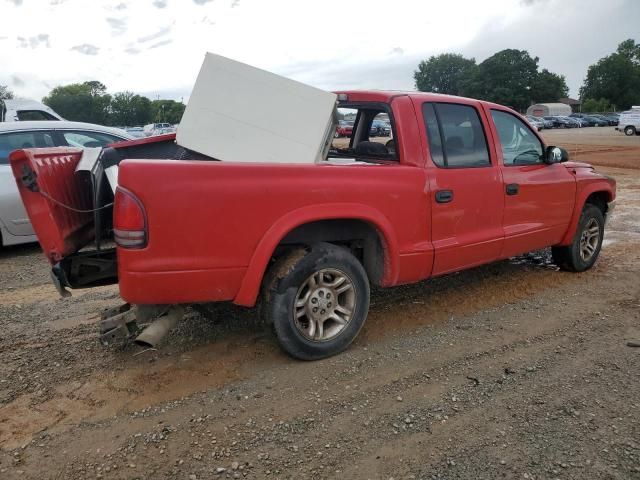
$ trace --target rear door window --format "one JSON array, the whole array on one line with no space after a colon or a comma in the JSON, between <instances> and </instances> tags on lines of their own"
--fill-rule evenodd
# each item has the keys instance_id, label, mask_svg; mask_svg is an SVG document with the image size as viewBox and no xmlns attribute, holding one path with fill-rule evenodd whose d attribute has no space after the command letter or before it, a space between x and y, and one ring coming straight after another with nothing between
<instances>
[{"instance_id":1,"label":"rear door window","mask_svg":"<svg viewBox=\"0 0 640 480\"><path fill-rule=\"evenodd\" d=\"M466 105L443 103L424 103L423 112L432 160L437 166L445 168L469 168L490 166L490 160L485 133L477 111L474 107Z\"/></svg>"},{"instance_id":2,"label":"rear door window","mask_svg":"<svg viewBox=\"0 0 640 480\"><path fill-rule=\"evenodd\" d=\"M14 150L26 148L38 148L55 146L53 131L26 131L24 132L9 132L0 134L0 164L8 164L8 158L10 153Z\"/></svg>"},{"instance_id":3,"label":"rear door window","mask_svg":"<svg viewBox=\"0 0 640 480\"><path fill-rule=\"evenodd\" d=\"M124 139L112 135L99 132L83 131L59 131L62 135L69 146L76 147L84 147L88 148L93 147L103 147L109 144L121 141Z\"/></svg>"}]
</instances>

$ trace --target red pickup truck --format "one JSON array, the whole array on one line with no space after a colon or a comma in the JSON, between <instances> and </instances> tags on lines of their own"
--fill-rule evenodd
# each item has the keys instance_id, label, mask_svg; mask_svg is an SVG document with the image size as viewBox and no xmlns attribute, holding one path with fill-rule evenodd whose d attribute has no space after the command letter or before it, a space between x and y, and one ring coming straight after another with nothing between
<instances>
[{"instance_id":1,"label":"red pickup truck","mask_svg":"<svg viewBox=\"0 0 640 480\"><path fill-rule=\"evenodd\" d=\"M72 149L19 150L11 154L11 164L24 202L42 246L53 267L54 282L62 289L118 282L122 299L136 305L173 305L228 301L243 306L254 306L258 301L285 351L300 359L318 359L340 352L351 343L363 325L369 308L370 284L389 287L447 274L545 247L552 247L553 258L562 269L579 272L591 268L600 253L606 218L615 203L615 180L596 172L589 164L568 162L566 150L546 145L523 117L504 106L471 99L418 92L338 91L339 106L358 111L348 146L330 149L327 160L316 165L233 163L208 158L176 146L173 135L118 144L104 150L90 177L74 170L83 153ZM394 139L382 144L369 138L372 121L380 113L388 114ZM106 185L104 172L115 165L119 170L115 195Z\"/></svg>"}]
</instances>

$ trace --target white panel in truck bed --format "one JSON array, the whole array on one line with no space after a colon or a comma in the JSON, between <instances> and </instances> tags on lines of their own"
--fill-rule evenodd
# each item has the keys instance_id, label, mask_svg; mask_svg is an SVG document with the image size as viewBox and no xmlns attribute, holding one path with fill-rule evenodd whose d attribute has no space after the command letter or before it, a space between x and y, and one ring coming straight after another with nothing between
<instances>
[{"instance_id":1,"label":"white panel in truck bed","mask_svg":"<svg viewBox=\"0 0 640 480\"><path fill-rule=\"evenodd\" d=\"M293 163L313 163L325 159L335 129L336 119L335 111L336 95L224 57L207 53L177 132L177 143L186 148L222 161L242 162Z\"/></svg>"}]
</instances>

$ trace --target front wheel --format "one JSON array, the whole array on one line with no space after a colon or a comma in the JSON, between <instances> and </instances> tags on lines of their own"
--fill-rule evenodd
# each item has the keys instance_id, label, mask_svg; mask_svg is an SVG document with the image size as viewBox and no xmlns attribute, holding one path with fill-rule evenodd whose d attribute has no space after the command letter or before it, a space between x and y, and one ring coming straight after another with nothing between
<instances>
[{"instance_id":1,"label":"front wheel","mask_svg":"<svg viewBox=\"0 0 640 480\"><path fill-rule=\"evenodd\" d=\"M552 247L552 256L555 262L561 269L576 272L582 272L592 267L598 258L601 249L604 233L604 218L602 210L593 204L586 204L581 215L575 235L570 246Z\"/></svg>"},{"instance_id":2,"label":"front wheel","mask_svg":"<svg viewBox=\"0 0 640 480\"><path fill-rule=\"evenodd\" d=\"M327 243L318 243L305 252L298 251L279 260L273 267L275 273L273 279L267 287L265 308L266 320L273 324L280 345L290 355L301 360L315 360L332 356L346 349L355 338L363 325L368 312L370 291L367 275L361 263L346 249Z\"/></svg>"},{"instance_id":3,"label":"front wheel","mask_svg":"<svg viewBox=\"0 0 640 480\"><path fill-rule=\"evenodd\" d=\"M624 128L624 131L625 135L630 136L632 136L636 134L636 130L634 126L628 126Z\"/></svg>"}]
</instances>

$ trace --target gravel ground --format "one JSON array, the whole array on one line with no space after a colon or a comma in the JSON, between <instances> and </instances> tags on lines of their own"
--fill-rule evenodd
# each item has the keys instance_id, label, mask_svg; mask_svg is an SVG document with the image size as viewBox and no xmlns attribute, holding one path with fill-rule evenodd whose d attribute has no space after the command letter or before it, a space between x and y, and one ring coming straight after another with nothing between
<instances>
[{"instance_id":1,"label":"gravel ground","mask_svg":"<svg viewBox=\"0 0 640 480\"><path fill-rule=\"evenodd\" d=\"M214 322L192 310L159 351L145 351L133 346L103 347L96 342L99 310L119 305L116 286L75 292L71 299L60 299L49 282L46 261L36 246L13 248L0 251L0 421L0 478L67 479L364 478L379 479L640 479L640 349L626 345L640 336L640 169L600 168L618 179L619 199L616 214L609 224L602 256L592 271L581 274L558 272L546 250L419 284L373 292L371 314L359 338L347 352L327 360L309 363L294 361L281 353L270 331L257 322L255 311L221 304L214 309ZM597 164L614 165L619 159L615 149L598 153ZM578 144L575 138L551 131L560 144ZM582 156L595 155L592 145ZM640 144L634 155L640 166Z\"/></svg>"}]
</instances>

